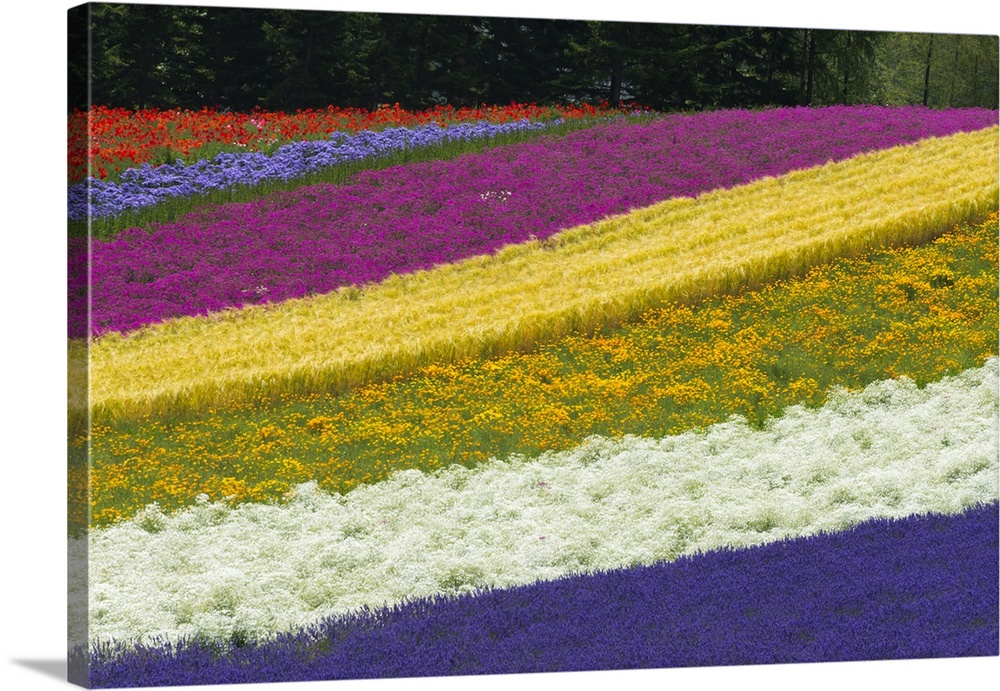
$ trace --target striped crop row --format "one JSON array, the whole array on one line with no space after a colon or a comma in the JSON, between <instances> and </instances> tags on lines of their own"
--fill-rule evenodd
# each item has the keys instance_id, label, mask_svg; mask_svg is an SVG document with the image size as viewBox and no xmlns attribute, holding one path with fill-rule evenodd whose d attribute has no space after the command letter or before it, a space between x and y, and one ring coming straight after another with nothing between
<instances>
[{"instance_id":1,"label":"striped crop row","mask_svg":"<svg viewBox=\"0 0 1000 691\"><path fill-rule=\"evenodd\" d=\"M995 111L848 108L709 113L601 125L437 161L361 173L356 177L196 209L191 215L91 242L93 262L71 266L71 321L84 328L70 338L70 564L85 577L70 581L70 664L91 687L250 682L997 654L997 506L1000 501L1000 368L997 320L998 129ZM670 173L645 162L676 154Z\"/></svg>"},{"instance_id":2,"label":"striped crop row","mask_svg":"<svg viewBox=\"0 0 1000 691\"><path fill-rule=\"evenodd\" d=\"M132 221L119 236L91 243L89 268L70 287L70 337L93 336L110 331L125 332L173 318L326 293L345 286L365 284L491 252L509 244L548 238L556 232L681 196L688 197L931 137L978 130L997 123L992 111L929 111L925 109L834 108L826 109L781 109L759 113L735 111L598 124L567 134L565 125L547 125L545 137L446 160L429 160L358 174L339 183L299 185L281 194L243 191L219 206L202 196L191 198L194 211L160 223ZM181 179L163 191L154 179L152 190L138 184L137 196L186 191L191 186ZM283 157L268 160L268 174L287 175L290 161ZM306 164L298 156L320 145L304 143L289 148L296 170ZM83 239L71 240L70 260L83 261ZM335 173L341 166L320 165L322 157L311 157L307 165ZM401 138L380 133L357 137L388 143ZM89 295L82 290L87 275L92 284ZM241 166L234 176L247 177Z\"/></svg>"},{"instance_id":3,"label":"striped crop row","mask_svg":"<svg viewBox=\"0 0 1000 691\"><path fill-rule=\"evenodd\" d=\"M957 222L989 213L997 204L997 128L920 142L689 199L676 199L618 217L433 270L391 278L369 289L348 288L329 295L198 318L180 319L124 337L102 337L90 347L91 407L96 420L182 407L206 408L261 394L314 389L344 389L372 379L390 377L425 364L520 349L538 341L625 320L671 300L689 300L787 276L831 258L878 246L924 241ZM70 415L79 418L86 411L74 400ZM71 355L71 376L84 374Z\"/></svg>"},{"instance_id":4,"label":"striped crop row","mask_svg":"<svg viewBox=\"0 0 1000 691\"><path fill-rule=\"evenodd\" d=\"M300 487L287 505L248 504L233 508L208 501L170 517L152 506L133 520L89 535L92 592L91 637L105 639L199 636L228 639L238 626L255 637L307 624L320 616L397 603L410 598L524 584L574 573L663 561L721 547L744 547L789 537L843 529L872 517L899 517L931 511L953 513L982 502L998 500L998 359L992 358L982 367L919 389L907 379L877 382L859 392L835 392L821 410L794 407L758 432L739 419L667 438L592 439L572 450L485 464L470 470L455 465L432 474L408 471L342 496L316 492L315 484Z\"/></svg>"},{"instance_id":5,"label":"striped crop row","mask_svg":"<svg viewBox=\"0 0 1000 691\"><path fill-rule=\"evenodd\" d=\"M199 494L233 503L279 501L298 484L314 480L324 492L346 493L358 485L378 482L403 469L433 471L455 462L470 467L494 457L571 449L590 436L663 436L725 420L729 414L739 414L758 426L793 404L821 405L832 386L859 388L881 379L907 375L921 384L980 365L997 350L997 215L983 223L959 225L928 244L842 259L776 285L652 311L634 323L588 335L576 334L527 352L445 365L430 365L391 382L368 384L349 391L292 394L188 414L155 415L100 425L73 440L73 449L90 451L90 464L71 468L71 488L84 497L72 519L82 525L89 500L92 525L105 525L136 514L154 501L166 513L194 504Z\"/></svg>"},{"instance_id":6,"label":"striped crop row","mask_svg":"<svg viewBox=\"0 0 1000 691\"><path fill-rule=\"evenodd\" d=\"M873 519L844 532L816 535L739 550L723 549L667 563L621 569L460 596L413 600L395 607L331 617L305 629L259 643L236 634L229 642L190 638L175 645L110 644L93 647L91 677L95 687L131 686L138 678L149 684L257 683L261 682L516 673L980 656L997 656L998 513L995 501L957 514L912 515L902 519Z\"/></svg>"}]
</instances>

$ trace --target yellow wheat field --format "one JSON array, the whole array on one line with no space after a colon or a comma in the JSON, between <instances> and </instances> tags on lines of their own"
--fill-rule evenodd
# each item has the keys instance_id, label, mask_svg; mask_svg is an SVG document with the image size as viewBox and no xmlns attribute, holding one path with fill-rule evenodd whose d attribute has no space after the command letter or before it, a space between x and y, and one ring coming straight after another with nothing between
<instances>
[{"instance_id":1,"label":"yellow wheat field","mask_svg":"<svg viewBox=\"0 0 1000 691\"><path fill-rule=\"evenodd\" d=\"M823 261L881 246L924 241L957 222L985 215L998 205L998 127L927 140L688 199L676 199L586 226L429 271L394 277L374 286L342 289L327 295L199 317L185 317L127 335L109 334L97 339L90 348L90 409L95 421L175 409L199 409L291 391L345 389L373 379L390 377L429 363L523 349L540 340L622 321L666 302L690 300L795 274ZM87 375L86 349L81 342L70 347L71 390L81 390ZM87 403L79 395L69 403L71 419L84 420Z\"/></svg>"}]
</instances>

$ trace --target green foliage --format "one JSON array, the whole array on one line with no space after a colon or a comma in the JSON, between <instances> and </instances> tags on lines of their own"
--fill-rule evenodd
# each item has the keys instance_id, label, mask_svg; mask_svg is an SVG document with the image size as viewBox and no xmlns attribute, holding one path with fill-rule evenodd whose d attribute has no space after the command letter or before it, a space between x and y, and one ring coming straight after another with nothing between
<instances>
[{"instance_id":1,"label":"green foliage","mask_svg":"<svg viewBox=\"0 0 1000 691\"><path fill-rule=\"evenodd\" d=\"M880 47L878 58L880 69L875 84L877 99L888 103L923 104L936 108L976 106L998 108L998 36L892 33Z\"/></svg>"},{"instance_id":2,"label":"green foliage","mask_svg":"<svg viewBox=\"0 0 1000 691\"><path fill-rule=\"evenodd\" d=\"M854 104L871 103L876 100L873 88L873 80L878 68L876 57L880 45L885 42L890 34L884 33L847 30L841 31L826 30L822 31L814 30L816 36L817 54L818 59L814 65L816 89L810 105Z\"/></svg>"},{"instance_id":3,"label":"green foliage","mask_svg":"<svg viewBox=\"0 0 1000 691\"><path fill-rule=\"evenodd\" d=\"M335 105L373 108L382 103L398 103L405 108L423 108L444 103L459 106L483 103L631 100L663 110L847 103L925 103L931 107L972 106L997 107L997 37L834 30L391 14L150 5L93 4L70 14L70 105L86 106L86 75L90 73L93 103L129 107L196 107L211 105L243 110L254 108L289 109ZM89 25L94 63L88 69L85 45Z\"/></svg>"}]
</instances>

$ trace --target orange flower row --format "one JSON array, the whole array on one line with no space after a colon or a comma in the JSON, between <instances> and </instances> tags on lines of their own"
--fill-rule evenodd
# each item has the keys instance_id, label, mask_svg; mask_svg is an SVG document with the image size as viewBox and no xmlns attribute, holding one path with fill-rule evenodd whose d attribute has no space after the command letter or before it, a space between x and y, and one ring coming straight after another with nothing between
<instances>
[{"instance_id":1,"label":"orange flower row","mask_svg":"<svg viewBox=\"0 0 1000 691\"><path fill-rule=\"evenodd\" d=\"M297 484L315 479L323 490L343 493L408 467L431 471L453 462L471 466L491 458L571 448L590 435L645 435L660 437L725 420L733 412L759 424L794 404L821 405L832 386L859 388L875 380L906 375L923 384L977 365L997 352L997 214L982 224L965 225L924 246L880 252L867 259L844 260L816 268L806 276L735 295L650 311L636 323L590 335L574 335L532 351L488 359L429 365L414 375L361 387L349 393L268 396L231 410L210 410L189 419L155 418L97 426L92 431L91 503L94 524L106 524L134 514L153 501L168 511L191 504L199 494L235 502L278 500ZM82 450L88 440L81 436L74 444Z\"/></svg>"}]
</instances>

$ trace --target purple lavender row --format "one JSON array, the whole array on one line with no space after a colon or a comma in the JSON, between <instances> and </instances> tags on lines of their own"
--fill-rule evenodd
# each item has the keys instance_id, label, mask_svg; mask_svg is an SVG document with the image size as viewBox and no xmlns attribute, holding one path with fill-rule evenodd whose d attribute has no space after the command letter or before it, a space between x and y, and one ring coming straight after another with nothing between
<instances>
[{"instance_id":1,"label":"purple lavender row","mask_svg":"<svg viewBox=\"0 0 1000 691\"><path fill-rule=\"evenodd\" d=\"M110 241L94 241L92 252L93 332L128 331L170 318L329 292L343 285L363 284L493 251L508 244L549 236L561 230L673 197L689 196L925 138L981 129L997 123L997 111L980 109L940 111L917 107L891 108L863 106L779 109L755 112L740 110L673 116L640 124L614 123L459 157L363 172L346 185L311 185L253 201L202 208L174 222L145 230L129 229ZM86 308L81 286L70 287L70 336L83 336Z\"/></svg>"},{"instance_id":2,"label":"purple lavender row","mask_svg":"<svg viewBox=\"0 0 1000 691\"><path fill-rule=\"evenodd\" d=\"M345 162L363 160L411 148L424 147L451 141L486 139L513 132L543 129L562 120L547 123L522 120L517 122L494 124L485 121L441 126L435 123L413 128L391 128L381 131L363 131L353 134L333 132L328 140L295 142L281 147L270 156L261 152L221 153L211 160L203 159L188 165L182 161L154 167L147 163L122 172L120 183L93 179L72 185L68 188L68 219L73 220L85 219L89 213L92 218L112 216L159 203L173 197L194 195L244 185L249 186L272 180L289 180Z\"/></svg>"},{"instance_id":3,"label":"purple lavender row","mask_svg":"<svg viewBox=\"0 0 1000 691\"><path fill-rule=\"evenodd\" d=\"M92 652L90 679L93 688L573 671L615 669L978 656L998 655L998 506L996 502L955 515L912 516L901 520L876 519L844 532L796 539L749 549L715 551L664 564L580 576L466 596L415 601L389 609L335 618L313 629L260 644L244 641L182 643L160 647L103 647Z\"/></svg>"}]
</instances>

